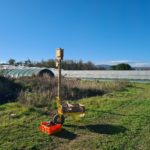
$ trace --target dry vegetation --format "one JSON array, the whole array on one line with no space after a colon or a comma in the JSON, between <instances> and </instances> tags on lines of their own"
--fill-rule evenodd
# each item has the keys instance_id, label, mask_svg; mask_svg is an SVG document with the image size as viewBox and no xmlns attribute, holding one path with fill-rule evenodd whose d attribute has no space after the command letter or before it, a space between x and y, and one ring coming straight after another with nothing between
<instances>
[{"instance_id":1,"label":"dry vegetation","mask_svg":"<svg viewBox=\"0 0 150 150\"><path fill-rule=\"evenodd\" d=\"M21 84L23 88L22 89L18 98L22 103L27 105L39 107L43 107L49 105L55 97L56 95L57 97L57 79L55 78L51 78L47 76L45 76L43 77L21 78L16 80L16 84L17 83ZM75 100L88 97L95 96L100 96L104 94L105 93L110 92L114 90L121 90L130 84L126 81L117 81L109 82L111 81L106 82L94 81L86 81L78 80L62 79L61 94L62 99L65 100Z\"/></svg>"},{"instance_id":2,"label":"dry vegetation","mask_svg":"<svg viewBox=\"0 0 150 150\"><path fill-rule=\"evenodd\" d=\"M0 78L0 93L4 93L0 95L0 102L1 104L6 102L17 101L21 102L24 105L31 107L46 108L46 109L55 108L55 105L54 100L56 95L57 97L57 79L55 78L51 78L48 76L41 77L37 77L33 76L35 77L25 77L16 79L12 79L1 77ZM106 93L111 92L115 90L122 90L129 85L129 82L125 81L109 81L105 82L101 81L89 81L73 79L68 79L64 78L62 79L61 94L61 99L64 100L77 100L83 98L95 96L101 96Z\"/></svg>"}]
</instances>

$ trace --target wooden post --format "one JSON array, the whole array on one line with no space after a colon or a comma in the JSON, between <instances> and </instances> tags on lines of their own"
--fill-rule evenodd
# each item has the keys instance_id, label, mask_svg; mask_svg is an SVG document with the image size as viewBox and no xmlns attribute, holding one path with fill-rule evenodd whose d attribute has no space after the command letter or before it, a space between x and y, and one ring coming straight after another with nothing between
<instances>
[{"instance_id":1,"label":"wooden post","mask_svg":"<svg viewBox=\"0 0 150 150\"><path fill-rule=\"evenodd\" d=\"M58 62L58 97L61 98L61 59L59 59Z\"/></svg>"},{"instance_id":2,"label":"wooden post","mask_svg":"<svg viewBox=\"0 0 150 150\"><path fill-rule=\"evenodd\" d=\"M60 48L57 48L56 51L56 67L58 67L58 97L61 98L61 60L63 60L63 54L64 56L63 52L64 54L64 50Z\"/></svg>"}]
</instances>

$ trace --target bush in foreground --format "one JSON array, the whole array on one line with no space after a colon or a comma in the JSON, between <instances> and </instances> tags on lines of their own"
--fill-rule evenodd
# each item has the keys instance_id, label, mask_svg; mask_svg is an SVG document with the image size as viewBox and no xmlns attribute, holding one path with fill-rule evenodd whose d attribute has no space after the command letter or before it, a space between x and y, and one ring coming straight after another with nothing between
<instances>
[{"instance_id":1,"label":"bush in foreground","mask_svg":"<svg viewBox=\"0 0 150 150\"><path fill-rule=\"evenodd\" d=\"M20 84L19 83L15 83L13 79L2 77L4 76L0 76L0 104L4 103L8 101L14 101L16 99L22 88Z\"/></svg>"}]
</instances>

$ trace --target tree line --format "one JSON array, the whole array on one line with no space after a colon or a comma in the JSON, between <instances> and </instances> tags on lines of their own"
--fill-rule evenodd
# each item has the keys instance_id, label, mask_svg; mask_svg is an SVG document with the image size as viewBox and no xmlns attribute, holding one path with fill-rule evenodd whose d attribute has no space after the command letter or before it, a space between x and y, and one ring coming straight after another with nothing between
<instances>
[{"instance_id":1,"label":"tree line","mask_svg":"<svg viewBox=\"0 0 150 150\"><path fill-rule=\"evenodd\" d=\"M106 68L100 65L96 65L92 62L91 61L85 62L84 62L81 60L77 61L71 60L66 60L62 61L62 69L69 70L105 70L107 69L108 71L108 68ZM11 65L18 66L35 67L41 67L52 68L56 68L56 61L53 59L46 60L42 60L37 62L34 62L29 59L25 60L26 61L21 61L17 62L16 60L11 58L11 59L8 60L8 64ZM129 64L123 63L121 63L121 64L110 66L109 70L132 70L132 68Z\"/></svg>"}]
</instances>

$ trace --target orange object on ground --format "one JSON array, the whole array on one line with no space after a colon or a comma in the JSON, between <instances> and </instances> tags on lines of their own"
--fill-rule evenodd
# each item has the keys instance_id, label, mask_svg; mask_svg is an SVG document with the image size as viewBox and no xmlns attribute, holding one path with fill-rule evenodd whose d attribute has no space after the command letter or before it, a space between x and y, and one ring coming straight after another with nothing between
<instances>
[{"instance_id":1,"label":"orange object on ground","mask_svg":"<svg viewBox=\"0 0 150 150\"><path fill-rule=\"evenodd\" d=\"M49 134L47 135L51 135L57 132L61 131L62 127L62 126L63 125L59 124L50 125L49 122L41 122L40 127L39 125L39 129L43 132Z\"/></svg>"}]
</instances>

